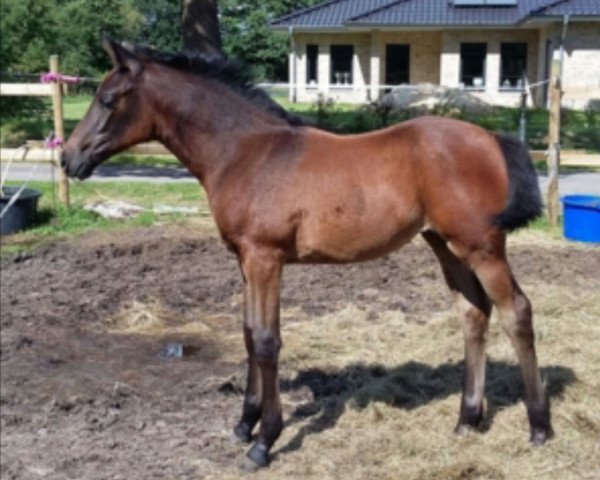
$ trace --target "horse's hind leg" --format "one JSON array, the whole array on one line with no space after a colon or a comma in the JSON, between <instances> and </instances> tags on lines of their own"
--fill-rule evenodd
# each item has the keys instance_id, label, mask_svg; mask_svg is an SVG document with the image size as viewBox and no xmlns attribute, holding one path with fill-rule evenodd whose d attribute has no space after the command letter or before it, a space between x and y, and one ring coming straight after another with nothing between
<instances>
[{"instance_id":1,"label":"horse's hind leg","mask_svg":"<svg viewBox=\"0 0 600 480\"><path fill-rule=\"evenodd\" d=\"M472 271L448 249L444 240L434 232L429 231L422 234L432 248L441 264L445 279L455 298L455 304L459 313L462 317L465 343L465 372L459 419L456 429L457 433L461 433L467 428L479 425L483 417L483 401L485 381L485 341L491 310L491 303L478 280Z\"/></svg>"},{"instance_id":2,"label":"horse's hind leg","mask_svg":"<svg viewBox=\"0 0 600 480\"><path fill-rule=\"evenodd\" d=\"M450 249L459 255L463 252L468 264L473 270L487 294L498 310L502 324L516 352L520 365L525 388L527 409L531 432L530 441L535 444L543 444L552 434L549 403L541 380L535 351L531 304L514 279L506 258L505 247L505 234L500 231L493 231L488 234L480 247L466 249L456 242L450 242Z\"/></svg>"}]
</instances>

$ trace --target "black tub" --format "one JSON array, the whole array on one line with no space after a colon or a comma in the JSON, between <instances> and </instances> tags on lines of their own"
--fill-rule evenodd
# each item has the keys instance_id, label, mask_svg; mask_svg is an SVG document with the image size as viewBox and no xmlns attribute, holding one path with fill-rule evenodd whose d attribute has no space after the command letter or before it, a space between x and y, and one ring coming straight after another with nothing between
<instances>
[{"instance_id":1,"label":"black tub","mask_svg":"<svg viewBox=\"0 0 600 480\"><path fill-rule=\"evenodd\" d=\"M33 224L36 216L38 200L42 193L33 189L25 188L21 193L18 198L10 207L6 212L0 221L0 235L7 235L25 229ZM2 190L0 197L0 213L4 210L12 198L18 191L21 187L5 186Z\"/></svg>"}]
</instances>

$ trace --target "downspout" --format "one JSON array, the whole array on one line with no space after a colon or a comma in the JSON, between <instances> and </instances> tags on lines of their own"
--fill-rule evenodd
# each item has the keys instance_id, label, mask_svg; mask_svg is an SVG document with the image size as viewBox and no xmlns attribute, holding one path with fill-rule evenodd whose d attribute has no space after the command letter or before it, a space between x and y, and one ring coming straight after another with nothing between
<instances>
[{"instance_id":1,"label":"downspout","mask_svg":"<svg viewBox=\"0 0 600 480\"><path fill-rule=\"evenodd\" d=\"M565 45L567 34L569 22L570 15L566 13L563 17L563 25L561 38L560 51L560 71L561 85L564 81L564 65Z\"/></svg>"},{"instance_id":2,"label":"downspout","mask_svg":"<svg viewBox=\"0 0 600 480\"><path fill-rule=\"evenodd\" d=\"M296 71L296 48L293 29L293 25L289 27L290 43L290 87L290 93L289 97L292 104L297 102L296 82L297 78Z\"/></svg>"}]
</instances>

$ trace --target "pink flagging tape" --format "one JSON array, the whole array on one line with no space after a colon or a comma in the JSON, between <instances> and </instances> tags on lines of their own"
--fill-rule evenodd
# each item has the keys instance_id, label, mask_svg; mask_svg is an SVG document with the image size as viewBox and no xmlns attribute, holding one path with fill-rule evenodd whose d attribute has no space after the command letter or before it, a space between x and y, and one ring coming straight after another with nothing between
<instances>
[{"instance_id":1,"label":"pink flagging tape","mask_svg":"<svg viewBox=\"0 0 600 480\"><path fill-rule=\"evenodd\" d=\"M55 149L63 146L63 141L59 138L53 136L49 138L46 142L46 148L51 149Z\"/></svg>"},{"instance_id":2,"label":"pink flagging tape","mask_svg":"<svg viewBox=\"0 0 600 480\"><path fill-rule=\"evenodd\" d=\"M58 73L49 72L41 75L40 79L41 83L47 83L60 82L70 84L77 84L81 82L80 77L74 76L69 76Z\"/></svg>"}]
</instances>

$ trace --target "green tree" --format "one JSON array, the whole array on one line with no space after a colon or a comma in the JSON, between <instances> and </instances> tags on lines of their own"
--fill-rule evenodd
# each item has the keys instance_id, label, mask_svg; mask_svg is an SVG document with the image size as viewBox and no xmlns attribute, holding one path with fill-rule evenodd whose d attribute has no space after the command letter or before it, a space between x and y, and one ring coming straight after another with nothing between
<instances>
[{"instance_id":1,"label":"green tree","mask_svg":"<svg viewBox=\"0 0 600 480\"><path fill-rule=\"evenodd\" d=\"M287 78L287 53L289 49L289 38L285 35L273 32L269 27L269 23L276 18L296 9L322 2L321 0L220 0L221 26L224 49L232 57L241 59L254 68L256 76L260 79L281 80Z\"/></svg>"},{"instance_id":2,"label":"green tree","mask_svg":"<svg viewBox=\"0 0 600 480\"><path fill-rule=\"evenodd\" d=\"M63 70L70 73L89 75L97 75L107 70L110 64L106 54L99 46L103 34L107 34L116 38L135 38L140 30L143 19L131 0L65 0L59 1L57 10L53 14L53 30L55 41L54 46L57 54L61 55L61 62Z\"/></svg>"},{"instance_id":3,"label":"green tree","mask_svg":"<svg viewBox=\"0 0 600 480\"><path fill-rule=\"evenodd\" d=\"M2 39L0 53L0 70L5 71L17 71L35 73L47 70L49 55L54 54L60 55L63 70L70 73L84 75L96 75L105 70L109 65L105 55L98 46L103 32L118 37L136 37L142 29L143 18L131 0L2 0L0 24Z\"/></svg>"},{"instance_id":4,"label":"green tree","mask_svg":"<svg viewBox=\"0 0 600 480\"><path fill-rule=\"evenodd\" d=\"M1 32L0 53L0 70L38 73L47 70L48 58L51 54L60 54L63 72L96 77L109 68L108 58L99 46L102 34L107 33L118 39L125 39L150 44L165 50L180 50L183 42L182 11L183 2L202 4L217 3L224 51L231 56L240 59L254 68L258 79L285 79L287 74L287 54L289 47L287 35L278 34L269 29L269 22L275 18L297 8L317 3L322 0L35 0L0 0L0 28ZM195 15L203 15L202 9L195 11Z\"/></svg>"},{"instance_id":5,"label":"green tree","mask_svg":"<svg viewBox=\"0 0 600 480\"><path fill-rule=\"evenodd\" d=\"M0 49L0 69L4 72L9 71L38 72L48 68L48 57L47 52L52 42L51 32L52 28L48 13L55 8L55 0L2 0L0 4L0 32L1 36Z\"/></svg>"},{"instance_id":6,"label":"green tree","mask_svg":"<svg viewBox=\"0 0 600 480\"><path fill-rule=\"evenodd\" d=\"M142 21L136 37L131 39L137 41L150 45L162 50L177 51L181 50L183 38L181 20L181 7L178 1L170 0L134 0L135 7L141 16Z\"/></svg>"}]
</instances>

